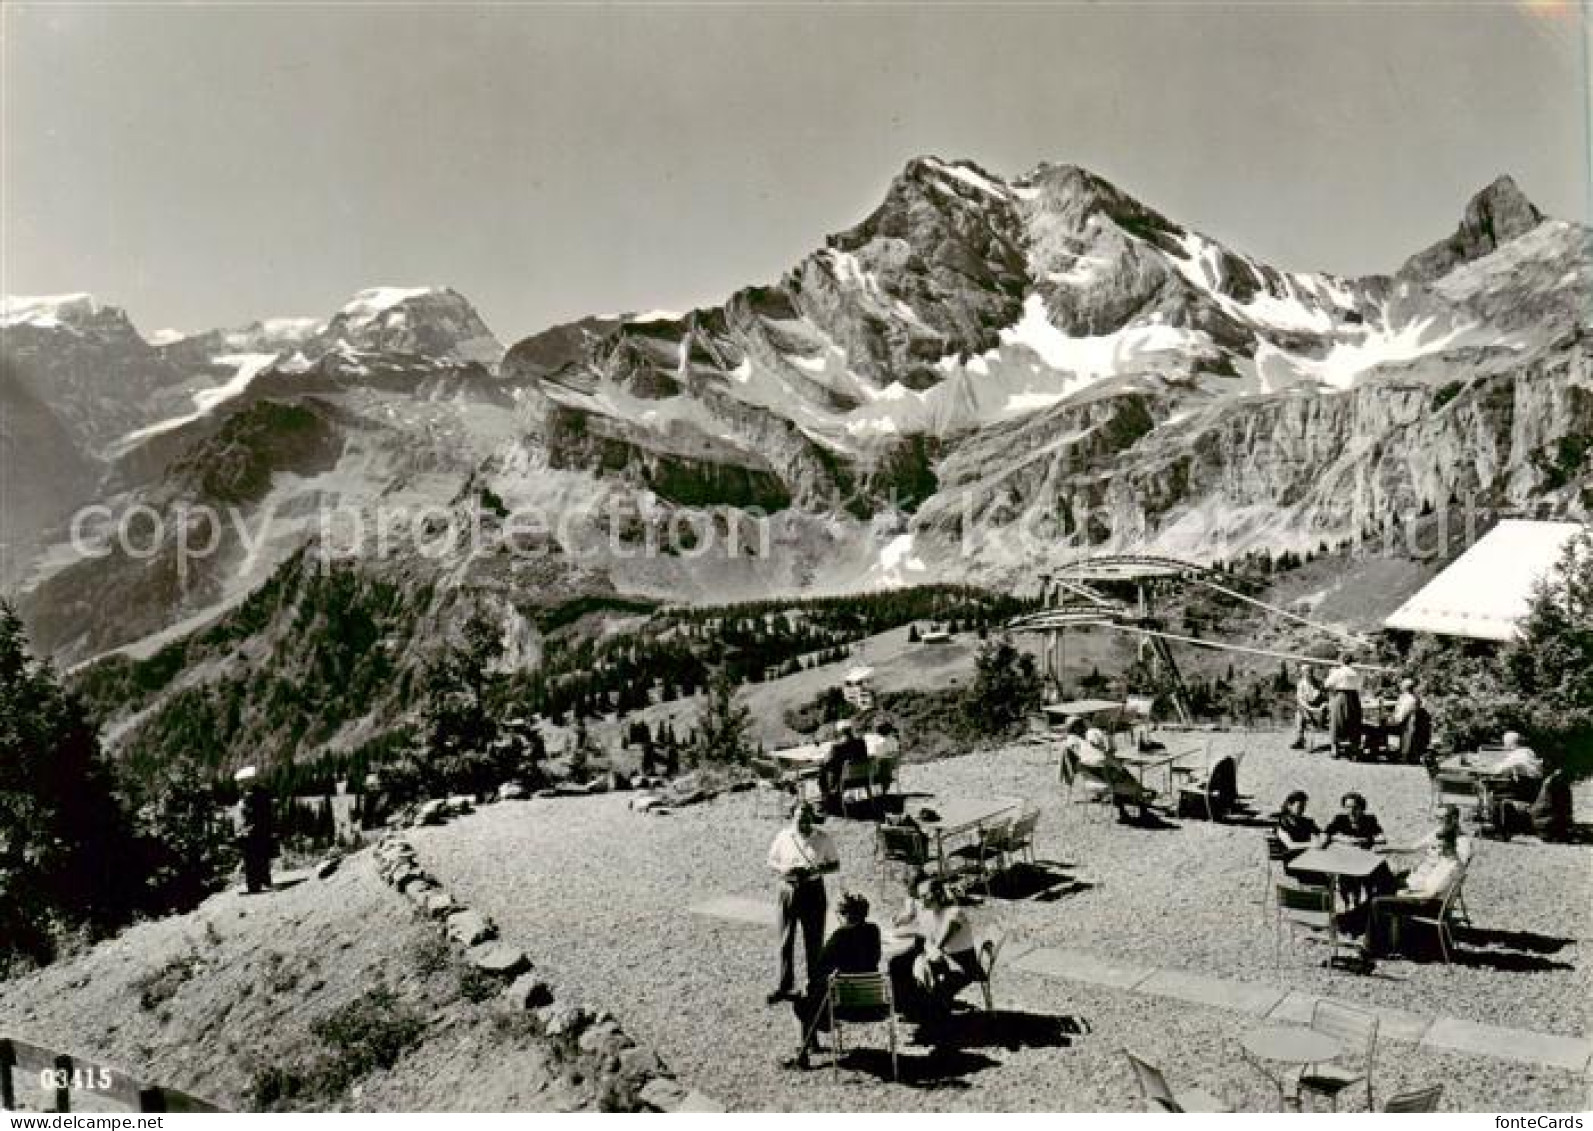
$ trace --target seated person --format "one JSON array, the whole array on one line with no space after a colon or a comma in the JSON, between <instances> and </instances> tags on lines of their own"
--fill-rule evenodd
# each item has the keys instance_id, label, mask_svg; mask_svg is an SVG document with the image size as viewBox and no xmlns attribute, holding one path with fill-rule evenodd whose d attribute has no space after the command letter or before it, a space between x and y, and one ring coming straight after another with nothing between
<instances>
[{"instance_id":1,"label":"seated person","mask_svg":"<svg viewBox=\"0 0 1593 1131\"><path fill-rule=\"evenodd\" d=\"M1386 837L1376 817L1368 812L1365 797L1357 792L1349 792L1341 800L1341 812L1330 821L1323 836L1323 848L1338 840L1369 851L1377 844L1386 842ZM1347 902L1357 902L1372 895L1385 893L1393 888L1393 876L1386 866L1380 864L1375 872L1365 877L1339 876L1338 889Z\"/></svg>"},{"instance_id":2,"label":"seated person","mask_svg":"<svg viewBox=\"0 0 1593 1131\"><path fill-rule=\"evenodd\" d=\"M1128 806L1136 806L1136 817L1141 821L1146 819L1150 797L1126 766L1117 758L1108 735L1099 728L1087 728L1082 741L1075 746L1079 764L1109 788L1120 822L1131 823Z\"/></svg>"},{"instance_id":3,"label":"seated person","mask_svg":"<svg viewBox=\"0 0 1593 1131\"><path fill-rule=\"evenodd\" d=\"M1572 798L1569 781L1563 768L1556 767L1543 779L1534 798L1529 802L1502 796L1493 799L1489 814L1490 824L1500 837L1507 840L1516 833L1530 833L1550 842L1569 840L1572 821Z\"/></svg>"},{"instance_id":4,"label":"seated person","mask_svg":"<svg viewBox=\"0 0 1593 1131\"><path fill-rule=\"evenodd\" d=\"M837 724L837 737L830 745L818 776L823 808L831 814L841 811L841 784L844 779L845 767L850 764L867 761L868 753L866 741L854 732L853 725L848 721L844 720Z\"/></svg>"},{"instance_id":5,"label":"seated person","mask_svg":"<svg viewBox=\"0 0 1593 1131\"><path fill-rule=\"evenodd\" d=\"M1531 748L1523 744L1519 732L1511 731L1504 734L1502 742L1505 753L1487 780L1491 793L1503 794L1517 800L1530 802L1536 797L1545 772L1543 762Z\"/></svg>"},{"instance_id":6,"label":"seated person","mask_svg":"<svg viewBox=\"0 0 1593 1131\"><path fill-rule=\"evenodd\" d=\"M1396 877L1392 893L1375 896L1368 904L1351 909L1342 922L1346 930L1365 930L1365 946L1370 954L1385 954L1400 948L1400 919L1413 911L1432 913L1463 874L1464 865L1471 855L1471 840L1461 834L1458 808L1452 805L1445 807L1438 828L1415 847L1426 852L1413 870Z\"/></svg>"},{"instance_id":7,"label":"seated person","mask_svg":"<svg viewBox=\"0 0 1593 1131\"><path fill-rule=\"evenodd\" d=\"M1377 818L1367 811L1367 804L1363 795L1357 792L1349 792L1341 800L1342 809L1329 823L1325 831L1324 845L1338 839L1369 851L1375 844L1386 842L1386 838Z\"/></svg>"},{"instance_id":8,"label":"seated person","mask_svg":"<svg viewBox=\"0 0 1593 1131\"><path fill-rule=\"evenodd\" d=\"M801 1029L801 1044L796 1055L781 1062L784 1067L809 1068L809 1050L816 1046L817 1033L827 1025L826 1011L822 1008L828 991L830 976L834 973L873 973L878 971L881 953L881 937L878 925L868 922L869 902L859 894L844 895L838 907L840 923L823 946L817 963L811 971L806 992L792 999L794 1011Z\"/></svg>"},{"instance_id":9,"label":"seated person","mask_svg":"<svg viewBox=\"0 0 1593 1131\"><path fill-rule=\"evenodd\" d=\"M1425 756L1431 744L1431 716L1417 692L1414 680L1407 678L1400 681L1400 691L1386 728L1387 732L1397 739L1402 761L1414 764Z\"/></svg>"},{"instance_id":10,"label":"seated person","mask_svg":"<svg viewBox=\"0 0 1593 1131\"><path fill-rule=\"evenodd\" d=\"M914 957L912 973L917 992L916 999L919 1006L936 1015L949 1012L951 1004L961 990L982 977L973 932L965 911L953 900L942 881L932 880L924 887L917 925L923 948Z\"/></svg>"},{"instance_id":11,"label":"seated person","mask_svg":"<svg viewBox=\"0 0 1593 1131\"><path fill-rule=\"evenodd\" d=\"M1326 695L1311 666L1302 664L1296 690L1297 716L1296 736L1289 748L1294 749L1306 749L1307 728L1326 729L1328 724L1328 711Z\"/></svg>"},{"instance_id":12,"label":"seated person","mask_svg":"<svg viewBox=\"0 0 1593 1131\"><path fill-rule=\"evenodd\" d=\"M1308 796L1305 791L1295 790L1288 794L1280 811L1274 816L1275 824L1274 834L1290 853L1290 859L1311 848L1321 834L1321 830L1313 819L1306 815Z\"/></svg>"}]
</instances>

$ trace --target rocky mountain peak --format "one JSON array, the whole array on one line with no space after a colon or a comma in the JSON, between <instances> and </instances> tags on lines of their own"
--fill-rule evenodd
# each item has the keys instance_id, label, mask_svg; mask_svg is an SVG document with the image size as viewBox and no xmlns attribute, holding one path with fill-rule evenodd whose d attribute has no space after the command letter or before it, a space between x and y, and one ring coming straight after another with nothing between
<instances>
[{"instance_id":1,"label":"rocky mountain peak","mask_svg":"<svg viewBox=\"0 0 1593 1131\"><path fill-rule=\"evenodd\" d=\"M314 356L340 347L362 351L418 354L438 359L496 366L505 350L467 299L452 288L379 286L357 292L330 320L324 329L304 345L306 356Z\"/></svg>"},{"instance_id":2,"label":"rocky mountain peak","mask_svg":"<svg viewBox=\"0 0 1593 1131\"><path fill-rule=\"evenodd\" d=\"M1528 199L1510 175L1500 176L1472 197L1465 208L1460 225L1455 233L1414 256L1401 268L1400 275L1426 280L1439 278L1461 264L1480 258L1533 229L1545 219L1545 215Z\"/></svg>"}]
</instances>

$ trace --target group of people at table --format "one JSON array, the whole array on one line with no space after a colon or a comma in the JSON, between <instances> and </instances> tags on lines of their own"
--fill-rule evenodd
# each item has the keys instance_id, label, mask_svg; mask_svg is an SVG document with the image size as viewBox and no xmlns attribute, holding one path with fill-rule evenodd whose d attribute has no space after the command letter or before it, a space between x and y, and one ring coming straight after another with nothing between
<instances>
[{"instance_id":1,"label":"group of people at table","mask_svg":"<svg viewBox=\"0 0 1593 1131\"><path fill-rule=\"evenodd\" d=\"M1398 931L1402 915L1412 907L1440 903L1460 879L1473 851L1471 838L1462 834L1459 810L1451 805L1441 809L1437 827L1421 840L1400 849L1389 845L1384 830L1361 793L1351 791L1341 797L1341 809L1323 829L1306 813L1309 797L1303 790L1290 792L1276 816L1273 835L1281 845L1284 871L1296 881L1317 886L1335 885L1338 898L1337 927L1346 935L1360 938L1363 953L1369 957L1388 954L1399 947ZM1330 858L1324 850L1340 844L1362 853L1380 852L1378 859L1340 853ZM1389 862L1400 855L1414 860L1413 866L1399 871Z\"/></svg>"},{"instance_id":2,"label":"group of people at table","mask_svg":"<svg viewBox=\"0 0 1593 1131\"><path fill-rule=\"evenodd\" d=\"M877 974L885 958L897 1015L927 1024L946 1015L958 993L981 976L974 934L966 913L941 881L918 872L908 881L906 901L892 921L893 935L888 941L877 923L870 921L870 904L862 894L844 893L838 905L839 924L826 940L823 936L828 900L823 877L839 870L839 857L833 839L821 826L812 806L800 801L794 808L791 822L775 836L767 859L779 882L779 983L766 999L770 1006L789 1001L801 1032L797 1053L781 1060L784 1067L805 1069L825 1027L824 1003L832 974ZM806 978L799 990L796 972L797 937L802 941Z\"/></svg>"},{"instance_id":3,"label":"group of people at table","mask_svg":"<svg viewBox=\"0 0 1593 1131\"><path fill-rule=\"evenodd\" d=\"M1324 678L1311 664L1301 664L1296 689L1296 730L1292 748L1305 749L1309 729L1327 730L1333 756L1384 756L1394 751L1405 762L1420 761L1431 745L1432 719L1412 678L1401 679L1398 696L1391 701L1373 700L1381 709L1379 721L1368 720L1363 699L1365 676L1346 653Z\"/></svg>"}]
</instances>

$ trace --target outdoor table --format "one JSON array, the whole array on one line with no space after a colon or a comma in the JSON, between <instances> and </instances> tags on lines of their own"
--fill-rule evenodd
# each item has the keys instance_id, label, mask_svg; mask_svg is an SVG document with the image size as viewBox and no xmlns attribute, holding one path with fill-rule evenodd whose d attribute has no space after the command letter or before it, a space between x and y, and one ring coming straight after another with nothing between
<instances>
[{"instance_id":1,"label":"outdoor table","mask_svg":"<svg viewBox=\"0 0 1593 1131\"><path fill-rule=\"evenodd\" d=\"M1167 772L1166 792L1170 794L1172 790L1172 776L1176 769L1184 769L1174 765L1181 760L1203 753L1203 747L1196 747L1177 751L1131 752L1119 753L1114 756L1122 763L1134 769L1141 788L1145 788L1145 774L1148 769L1165 768Z\"/></svg>"},{"instance_id":2,"label":"outdoor table","mask_svg":"<svg viewBox=\"0 0 1593 1131\"><path fill-rule=\"evenodd\" d=\"M940 872L943 877L946 871L946 842L956 837L977 831L984 825L1017 809L1022 803L1020 799L1008 798L976 798L951 800L930 806L940 819L933 821L918 818L920 825L926 834L933 836Z\"/></svg>"},{"instance_id":3,"label":"outdoor table","mask_svg":"<svg viewBox=\"0 0 1593 1131\"><path fill-rule=\"evenodd\" d=\"M1347 844L1333 843L1327 846L1308 849L1288 863L1291 871L1360 879L1366 879L1379 869L1387 866L1384 857L1378 853Z\"/></svg>"},{"instance_id":4,"label":"outdoor table","mask_svg":"<svg viewBox=\"0 0 1593 1131\"><path fill-rule=\"evenodd\" d=\"M1123 709L1126 704L1121 701L1098 699L1082 699L1044 705L1041 709L1055 722L1060 722L1069 717L1082 717L1107 711Z\"/></svg>"},{"instance_id":5,"label":"outdoor table","mask_svg":"<svg viewBox=\"0 0 1593 1131\"><path fill-rule=\"evenodd\" d=\"M1281 1103L1291 1110L1298 1111L1301 1104L1297 1090L1291 1095L1285 1087L1283 1072L1275 1073L1267 1068L1263 1061L1303 1068L1309 1065L1334 1060L1343 1050L1341 1044L1331 1036L1301 1026L1272 1024L1251 1030L1242 1037L1240 1043L1246 1057L1277 1089Z\"/></svg>"},{"instance_id":6,"label":"outdoor table","mask_svg":"<svg viewBox=\"0 0 1593 1131\"><path fill-rule=\"evenodd\" d=\"M1500 750L1463 753L1450 757L1439 764L1439 768L1442 772L1466 775L1475 778L1493 777L1500 774L1502 765L1509 752Z\"/></svg>"}]
</instances>

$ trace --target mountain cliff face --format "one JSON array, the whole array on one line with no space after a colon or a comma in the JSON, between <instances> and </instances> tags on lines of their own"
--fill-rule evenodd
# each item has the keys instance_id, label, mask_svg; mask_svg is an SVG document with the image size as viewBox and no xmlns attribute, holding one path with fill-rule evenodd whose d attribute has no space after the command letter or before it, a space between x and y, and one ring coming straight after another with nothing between
<instances>
[{"instance_id":1,"label":"mountain cliff face","mask_svg":"<svg viewBox=\"0 0 1593 1131\"><path fill-rule=\"evenodd\" d=\"M862 222L833 236L779 278L690 313L595 317L542 331L504 350L461 295L445 289L384 287L362 292L325 322L219 333L146 348L167 373L188 374L191 408L117 437L101 490L114 516L140 502L172 520L151 558L45 559L25 595L25 612L42 645L71 661L127 645L147 650L238 605L307 546L335 544L338 560L426 591L470 595L500 611L523 656L537 653L529 610L549 594L626 592L691 601L965 578L1005 584L1103 541L1214 559L1255 547L1293 548L1358 534L1402 512L1459 502L1584 514L1593 500L1588 231L1544 216L1504 177L1468 203L1456 233L1385 277L1282 271L1185 227L1082 168L1050 164L1008 179L964 161L913 160ZM193 505L235 512L211 557L182 566L178 517ZM651 540L668 524L698 523L691 545L653 553ZM386 513L415 538L365 539ZM29 339L36 372L52 372L43 339ZM207 364L212 384L194 391L191 374Z\"/></svg>"}]
</instances>

